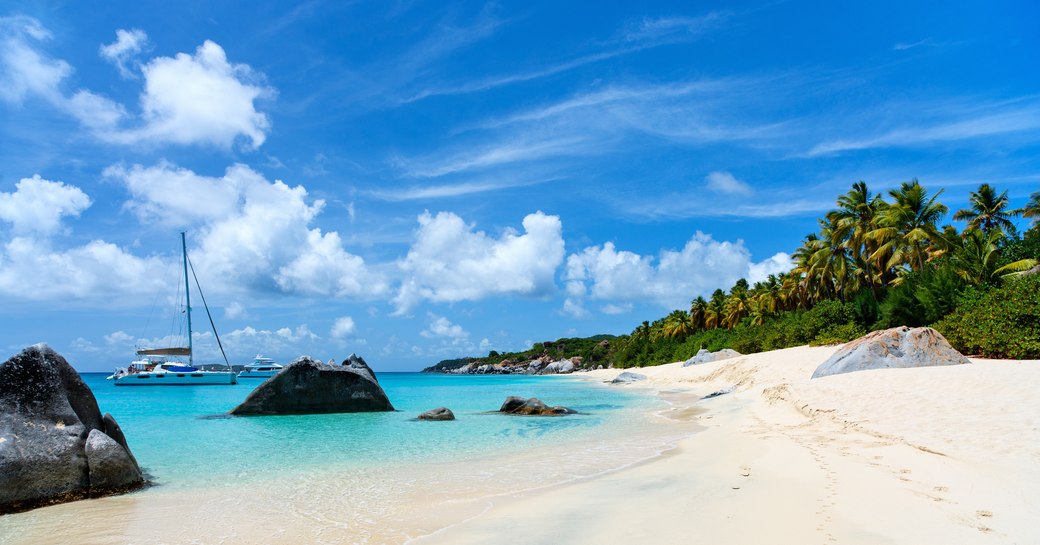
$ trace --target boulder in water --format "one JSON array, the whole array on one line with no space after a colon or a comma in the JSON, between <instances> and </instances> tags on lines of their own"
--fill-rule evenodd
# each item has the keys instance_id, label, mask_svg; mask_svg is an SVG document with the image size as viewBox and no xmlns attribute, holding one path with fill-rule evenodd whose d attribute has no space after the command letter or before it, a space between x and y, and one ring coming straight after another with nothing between
<instances>
[{"instance_id":1,"label":"boulder in water","mask_svg":"<svg viewBox=\"0 0 1040 545\"><path fill-rule=\"evenodd\" d=\"M424 412L417 417L418 420L439 421L448 421L455 420L455 416L451 410L445 407L440 407Z\"/></svg>"},{"instance_id":2,"label":"boulder in water","mask_svg":"<svg viewBox=\"0 0 1040 545\"><path fill-rule=\"evenodd\" d=\"M550 407L540 400L536 398L525 399L517 396L510 396L505 401L499 410L499 412L516 415L539 416L559 416L569 414L574 414L578 412L563 406Z\"/></svg>"},{"instance_id":3,"label":"boulder in water","mask_svg":"<svg viewBox=\"0 0 1040 545\"><path fill-rule=\"evenodd\" d=\"M912 328L903 326L885 330L876 331L846 344L818 367L813 374L813 378L864 370L887 368L903 368L967 364L971 361L954 349L940 333L931 328Z\"/></svg>"},{"instance_id":4,"label":"boulder in water","mask_svg":"<svg viewBox=\"0 0 1040 545\"><path fill-rule=\"evenodd\" d=\"M394 411L393 407L368 365L359 357L353 355L340 366L330 366L304 356L292 362L280 372L260 385L240 404L230 411L230 415L243 416Z\"/></svg>"},{"instance_id":5,"label":"boulder in water","mask_svg":"<svg viewBox=\"0 0 1040 545\"><path fill-rule=\"evenodd\" d=\"M42 505L125 492L143 485L144 478L127 445L125 437L110 414L101 414L92 392L64 358L43 344L27 348L0 365L0 514L22 510Z\"/></svg>"}]
</instances>

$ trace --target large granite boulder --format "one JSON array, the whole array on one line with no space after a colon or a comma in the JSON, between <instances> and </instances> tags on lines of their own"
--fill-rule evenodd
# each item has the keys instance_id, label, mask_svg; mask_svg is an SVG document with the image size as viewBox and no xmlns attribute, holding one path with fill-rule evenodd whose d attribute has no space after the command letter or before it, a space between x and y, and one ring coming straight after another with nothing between
<instances>
[{"instance_id":1,"label":"large granite boulder","mask_svg":"<svg viewBox=\"0 0 1040 545\"><path fill-rule=\"evenodd\" d=\"M904 326L885 330L876 331L846 344L818 367L813 374L812 378L870 369L893 368L903 368L964 364L971 363L967 358L955 350L940 333L931 328L911 328Z\"/></svg>"},{"instance_id":2,"label":"large granite boulder","mask_svg":"<svg viewBox=\"0 0 1040 545\"><path fill-rule=\"evenodd\" d=\"M450 421L455 420L455 416L451 410L445 407L439 407L422 413L417 418L418 420L435 421Z\"/></svg>"},{"instance_id":3,"label":"large granite boulder","mask_svg":"<svg viewBox=\"0 0 1040 545\"><path fill-rule=\"evenodd\" d=\"M537 416L560 416L570 414L574 414L577 412L569 408L560 406L552 407L548 406L543 402L536 398L525 399L517 396L510 396L505 401L499 410L499 412L516 415Z\"/></svg>"},{"instance_id":4,"label":"large granite boulder","mask_svg":"<svg viewBox=\"0 0 1040 545\"><path fill-rule=\"evenodd\" d=\"M696 355L685 361L682 365L682 367L687 367L692 365L729 359L741 356L742 354L734 350L726 348L715 352L709 352L708 350L701 348Z\"/></svg>"},{"instance_id":5,"label":"large granite boulder","mask_svg":"<svg viewBox=\"0 0 1040 545\"><path fill-rule=\"evenodd\" d=\"M352 352L349 357L342 362L342 365L362 375L367 377L374 382L378 382L377 378L373 370L367 364L364 359Z\"/></svg>"},{"instance_id":6,"label":"large granite boulder","mask_svg":"<svg viewBox=\"0 0 1040 545\"><path fill-rule=\"evenodd\" d=\"M574 362L570 360L561 360L547 364L540 372L540 374L569 374L575 372L576 366Z\"/></svg>"},{"instance_id":7,"label":"large granite boulder","mask_svg":"<svg viewBox=\"0 0 1040 545\"><path fill-rule=\"evenodd\" d=\"M27 348L0 365L0 514L22 510L42 505L123 492L139 487L145 482L142 473L128 447L123 433L110 414L102 415L91 391L65 359L44 344Z\"/></svg>"},{"instance_id":8,"label":"large granite boulder","mask_svg":"<svg viewBox=\"0 0 1040 545\"><path fill-rule=\"evenodd\" d=\"M613 384L627 384L646 380L647 376L640 373L626 371L619 374L619 375L609 382Z\"/></svg>"},{"instance_id":9,"label":"large granite boulder","mask_svg":"<svg viewBox=\"0 0 1040 545\"><path fill-rule=\"evenodd\" d=\"M241 416L393 411L393 407L368 365L359 357L354 355L339 366L325 364L304 356L292 362L280 372L260 385L240 404L230 411L231 415Z\"/></svg>"}]
</instances>

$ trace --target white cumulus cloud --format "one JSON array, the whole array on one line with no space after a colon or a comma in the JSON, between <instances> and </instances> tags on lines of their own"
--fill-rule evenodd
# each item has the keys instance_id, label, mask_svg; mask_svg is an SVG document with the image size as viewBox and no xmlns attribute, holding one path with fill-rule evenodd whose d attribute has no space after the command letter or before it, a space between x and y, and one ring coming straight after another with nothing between
<instances>
[{"instance_id":1,"label":"white cumulus cloud","mask_svg":"<svg viewBox=\"0 0 1040 545\"><path fill-rule=\"evenodd\" d=\"M144 223L155 223L181 229L192 227L198 231L199 249L192 253L199 274L208 277L207 286L222 286L226 292L244 288L264 291L357 298L378 297L388 290L387 282L382 276L370 270L362 258L344 251L339 233L322 231L310 226L325 205L323 200L310 200L303 186L291 187L279 180L271 182L245 165L237 164L229 167L221 177L204 176L168 163L161 163L153 167L133 166L129 168L118 166L106 169L107 176L121 180L133 196L125 206Z\"/></svg>"},{"instance_id":2,"label":"white cumulus cloud","mask_svg":"<svg viewBox=\"0 0 1040 545\"><path fill-rule=\"evenodd\" d=\"M331 338L341 339L352 335L356 329L356 325L352 317L348 316L344 316L336 319L331 329L330 334Z\"/></svg>"},{"instance_id":3,"label":"white cumulus cloud","mask_svg":"<svg viewBox=\"0 0 1040 545\"><path fill-rule=\"evenodd\" d=\"M15 184L16 190L11 193L0 192L0 219L10 223L15 234L33 233L50 234L59 230L62 216L77 216L91 205L91 199L78 187L67 185L62 182L45 180L37 174L30 178L24 178Z\"/></svg>"},{"instance_id":4,"label":"white cumulus cloud","mask_svg":"<svg viewBox=\"0 0 1040 545\"><path fill-rule=\"evenodd\" d=\"M223 48L208 39L191 55L180 53L172 57L157 57L142 67L145 80L145 89L141 99L144 127L118 136L116 140L133 141L140 139L181 144L206 143L228 148L240 135L248 139L250 148L257 148L264 142L270 122L266 114L256 111L254 100L273 95L273 90L258 83L261 78L246 64L230 64Z\"/></svg>"},{"instance_id":5,"label":"white cumulus cloud","mask_svg":"<svg viewBox=\"0 0 1040 545\"><path fill-rule=\"evenodd\" d=\"M509 228L497 237L475 229L455 214L443 212L436 215L425 213L418 217L420 225L414 242L407 255L398 264L403 275L401 287L395 299L398 314L406 312L423 300L435 302L476 301L492 295L514 295L537 296L550 293L555 289L554 276L565 255L560 218L539 212L530 214L523 219L524 234Z\"/></svg>"},{"instance_id":6,"label":"white cumulus cloud","mask_svg":"<svg viewBox=\"0 0 1040 545\"><path fill-rule=\"evenodd\" d=\"M131 115L122 104L86 89L70 91L62 87L74 70L68 62L51 57L41 46L51 38L51 33L32 17L0 17L0 100L17 105L30 98L39 98L78 121L100 139L108 142L131 145L143 143L155 144L210 145L227 149L240 140L248 150L262 145L270 128L270 118L256 109L256 101L275 96L275 90L263 83L264 77L247 65L230 62L223 48L211 40L204 41L193 54L179 53L172 57L159 56L139 65L144 80L139 112ZM115 64L124 77L132 75L127 65L147 45L147 36L140 30L118 30L116 42L101 46L100 55Z\"/></svg>"},{"instance_id":7,"label":"white cumulus cloud","mask_svg":"<svg viewBox=\"0 0 1040 545\"><path fill-rule=\"evenodd\" d=\"M453 342L458 343L464 342L468 339L469 335L460 325L451 323L447 318L441 316L437 316L431 313L429 317L431 321L427 329L423 330L420 334L424 337L434 339L447 339Z\"/></svg>"},{"instance_id":8,"label":"white cumulus cloud","mask_svg":"<svg viewBox=\"0 0 1040 545\"><path fill-rule=\"evenodd\" d=\"M762 263L752 263L750 253L741 242L716 241L711 236L698 231L681 250L662 250L656 258L618 249L611 243L590 247L568 257L565 279L569 296L564 310L582 308L581 301L586 298L604 302L603 313L619 313L631 308L627 303L642 302L653 302L668 308L685 308L693 297L707 294L717 288L728 289L739 278L758 279L754 276L778 271L784 262L782 257L775 256Z\"/></svg>"},{"instance_id":9,"label":"white cumulus cloud","mask_svg":"<svg viewBox=\"0 0 1040 545\"><path fill-rule=\"evenodd\" d=\"M133 255L113 244L98 240L92 241L85 245L62 250L54 249L49 240L24 237L15 237L6 242L0 252L0 293L13 298L42 301L51 300L105 300L111 304L131 305L140 303L140 295L153 296L169 286L172 279L168 273L174 270L170 265L155 257L141 258Z\"/></svg>"}]
</instances>

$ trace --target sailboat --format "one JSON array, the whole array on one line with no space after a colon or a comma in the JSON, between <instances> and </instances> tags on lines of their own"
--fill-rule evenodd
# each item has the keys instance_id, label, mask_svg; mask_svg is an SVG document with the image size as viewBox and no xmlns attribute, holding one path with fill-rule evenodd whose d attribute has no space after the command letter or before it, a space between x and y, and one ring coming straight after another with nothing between
<instances>
[{"instance_id":1,"label":"sailboat","mask_svg":"<svg viewBox=\"0 0 1040 545\"><path fill-rule=\"evenodd\" d=\"M237 378L224 354L227 371L207 371L194 366L192 339L190 289L188 274L189 263L186 248L185 233L181 232L187 326L187 347L148 348L136 350L136 355L141 358L134 361L126 368L117 369L115 373L107 378L114 381L116 386L205 385L226 385L237 384ZM196 276L196 282L222 355L224 352ZM187 356L188 364L169 360L169 356Z\"/></svg>"}]
</instances>

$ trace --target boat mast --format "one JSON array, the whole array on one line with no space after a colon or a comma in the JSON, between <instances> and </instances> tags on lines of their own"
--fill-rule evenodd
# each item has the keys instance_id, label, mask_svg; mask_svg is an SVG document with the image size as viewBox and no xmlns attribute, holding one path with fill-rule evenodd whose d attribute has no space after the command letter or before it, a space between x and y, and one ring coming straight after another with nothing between
<instances>
[{"instance_id":1,"label":"boat mast","mask_svg":"<svg viewBox=\"0 0 1040 545\"><path fill-rule=\"evenodd\" d=\"M190 291L188 276L188 269L186 247L185 236L185 232L181 232L182 244L182 251L184 274L186 304L187 326L187 335L189 354L189 365L193 365L192 335L191 320Z\"/></svg>"}]
</instances>

